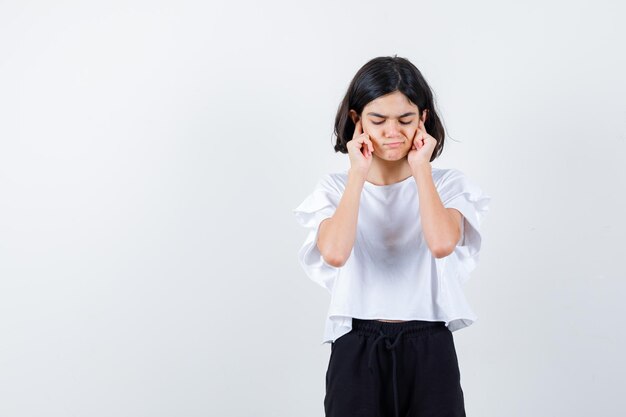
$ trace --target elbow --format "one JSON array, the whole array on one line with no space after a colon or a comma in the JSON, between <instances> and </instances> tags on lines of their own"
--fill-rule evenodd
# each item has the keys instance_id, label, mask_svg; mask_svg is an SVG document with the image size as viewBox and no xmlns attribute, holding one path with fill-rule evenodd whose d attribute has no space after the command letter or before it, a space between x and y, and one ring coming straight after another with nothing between
<instances>
[{"instance_id":1,"label":"elbow","mask_svg":"<svg viewBox=\"0 0 626 417\"><path fill-rule=\"evenodd\" d=\"M326 264L336 268L339 268L343 266L347 260L347 257L338 256L335 251L328 251L321 249L318 241L318 250L321 255L323 260Z\"/></svg>"},{"instance_id":2,"label":"elbow","mask_svg":"<svg viewBox=\"0 0 626 417\"><path fill-rule=\"evenodd\" d=\"M326 223L330 223L330 218L323 220L319 227L319 234L318 239L316 243L318 250L323 260L327 265L337 268L339 268L343 266L347 260L347 257L337 255L337 250L323 240L321 235L322 231L322 226Z\"/></svg>"},{"instance_id":3,"label":"elbow","mask_svg":"<svg viewBox=\"0 0 626 417\"><path fill-rule=\"evenodd\" d=\"M460 239L460 232L458 229L457 232L452 240L448 240L444 239L435 244L431 246L431 251L432 255L436 258L443 258L451 254L455 249Z\"/></svg>"},{"instance_id":4,"label":"elbow","mask_svg":"<svg viewBox=\"0 0 626 417\"><path fill-rule=\"evenodd\" d=\"M325 255L323 253L322 257L325 263L336 268L338 268L342 267L345 263L347 259L344 258L339 256Z\"/></svg>"},{"instance_id":5,"label":"elbow","mask_svg":"<svg viewBox=\"0 0 626 417\"><path fill-rule=\"evenodd\" d=\"M454 250L456 245L447 245L443 246L439 246L435 248L431 249L431 252L435 258L440 259L438 258L443 258L451 254Z\"/></svg>"}]
</instances>

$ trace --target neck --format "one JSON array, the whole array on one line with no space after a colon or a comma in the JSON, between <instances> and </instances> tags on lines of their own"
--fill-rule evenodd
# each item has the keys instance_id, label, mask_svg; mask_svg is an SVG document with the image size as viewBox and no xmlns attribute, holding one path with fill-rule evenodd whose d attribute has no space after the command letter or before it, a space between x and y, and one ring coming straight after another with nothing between
<instances>
[{"instance_id":1,"label":"neck","mask_svg":"<svg viewBox=\"0 0 626 417\"><path fill-rule=\"evenodd\" d=\"M388 161L380 159L373 155L374 158L370 167L367 179L370 183L378 185L386 185L402 181L412 175L412 171L406 157L396 161Z\"/></svg>"}]
</instances>

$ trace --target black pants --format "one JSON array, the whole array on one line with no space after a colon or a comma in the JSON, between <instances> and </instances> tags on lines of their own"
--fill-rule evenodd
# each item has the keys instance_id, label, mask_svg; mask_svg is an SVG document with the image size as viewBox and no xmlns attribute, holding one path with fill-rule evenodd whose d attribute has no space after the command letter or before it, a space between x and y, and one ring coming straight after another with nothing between
<instances>
[{"instance_id":1,"label":"black pants","mask_svg":"<svg viewBox=\"0 0 626 417\"><path fill-rule=\"evenodd\" d=\"M324 403L326 417L465 417L464 397L460 382L460 373L452 333L443 322L435 322L415 320L402 322L384 322L354 318L352 331L338 338L332 345L326 379L326 392Z\"/></svg>"}]
</instances>

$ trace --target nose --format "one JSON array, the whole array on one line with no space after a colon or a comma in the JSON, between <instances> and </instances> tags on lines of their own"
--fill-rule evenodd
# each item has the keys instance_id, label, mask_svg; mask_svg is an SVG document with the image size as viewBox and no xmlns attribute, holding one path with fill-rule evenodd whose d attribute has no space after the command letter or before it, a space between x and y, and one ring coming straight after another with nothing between
<instances>
[{"instance_id":1,"label":"nose","mask_svg":"<svg viewBox=\"0 0 626 417\"><path fill-rule=\"evenodd\" d=\"M384 133L385 137L392 138L393 138L399 135L400 129L399 122L397 121L391 121L387 124L386 124Z\"/></svg>"}]
</instances>

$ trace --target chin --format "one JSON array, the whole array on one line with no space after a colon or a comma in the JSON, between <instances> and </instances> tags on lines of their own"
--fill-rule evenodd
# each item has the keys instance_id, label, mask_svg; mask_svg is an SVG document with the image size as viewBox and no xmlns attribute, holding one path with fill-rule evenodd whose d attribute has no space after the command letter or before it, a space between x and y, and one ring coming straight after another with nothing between
<instances>
[{"instance_id":1,"label":"chin","mask_svg":"<svg viewBox=\"0 0 626 417\"><path fill-rule=\"evenodd\" d=\"M407 158L409 150L406 151L401 153L390 154L392 155L386 155L382 158L380 159L383 159L387 161L398 161Z\"/></svg>"}]
</instances>

